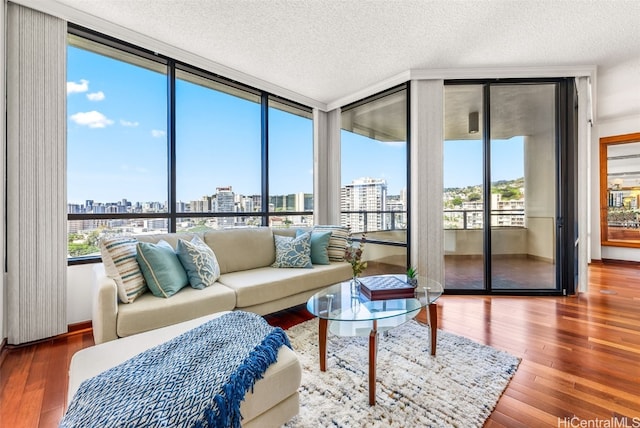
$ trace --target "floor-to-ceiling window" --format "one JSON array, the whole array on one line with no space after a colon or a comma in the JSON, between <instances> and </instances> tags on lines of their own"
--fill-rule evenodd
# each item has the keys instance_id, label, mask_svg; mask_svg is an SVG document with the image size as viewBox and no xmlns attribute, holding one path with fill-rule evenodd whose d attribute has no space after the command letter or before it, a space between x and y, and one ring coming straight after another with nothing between
<instances>
[{"instance_id":1,"label":"floor-to-ceiling window","mask_svg":"<svg viewBox=\"0 0 640 428\"><path fill-rule=\"evenodd\" d=\"M402 272L406 268L407 258L407 227L408 223L407 194L407 85L402 85L361 101L343 107L341 121L341 224L350 228L353 235L358 236L366 232L366 238L374 245L370 250L369 256L380 263L395 266Z\"/></svg>"},{"instance_id":2,"label":"floor-to-ceiling window","mask_svg":"<svg viewBox=\"0 0 640 428\"><path fill-rule=\"evenodd\" d=\"M125 233L132 230L167 230L167 192L168 170L166 121L167 101L167 62L149 55L136 55L70 33L67 54L67 187L69 220L68 225L68 251L71 258L95 255L99 252L98 241L106 235Z\"/></svg>"},{"instance_id":3,"label":"floor-to-ceiling window","mask_svg":"<svg viewBox=\"0 0 640 428\"><path fill-rule=\"evenodd\" d=\"M68 156L67 169L69 258L76 262L99 260L98 240L113 234L137 234L267 225L274 227L309 226L313 224L313 126L310 108L171 59L81 28L70 25L68 41Z\"/></svg>"},{"instance_id":4,"label":"floor-to-ceiling window","mask_svg":"<svg viewBox=\"0 0 640 428\"><path fill-rule=\"evenodd\" d=\"M176 231L195 231L247 225L262 225L262 218L253 216L256 207L261 212L261 94L230 85L203 73L178 69L176 73L176 88L175 92L176 106L175 116L176 150L175 160L176 170L176 211L187 215L177 220Z\"/></svg>"},{"instance_id":5,"label":"floor-to-ceiling window","mask_svg":"<svg viewBox=\"0 0 640 428\"><path fill-rule=\"evenodd\" d=\"M314 224L312 212L313 208L313 124L311 112L284 100L270 96L268 100L269 137L268 141L269 163L268 167L269 175L268 187L269 201L269 225L273 227L288 227L303 226L308 227Z\"/></svg>"},{"instance_id":6,"label":"floor-to-ceiling window","mask_svg":"<svg viewBox=\"0 0 640 428\"><path fill-rule=\"evenodd\" d=\"M558 203L561 193L570 195L574 182L560 171L570 170L570 158L558 156L569 147L568 134L560 129L573 126L567 116L560 113L572 107L561 94L569 89L562 79L551 80L459 82L451 81L445 87L444 200L443 224L445 239L445 290L454 291L561 293L561 269L572 264L570 258L559 259L568 238L562 223L570 217L569 208Z\"/></svg>"}]
</instances>

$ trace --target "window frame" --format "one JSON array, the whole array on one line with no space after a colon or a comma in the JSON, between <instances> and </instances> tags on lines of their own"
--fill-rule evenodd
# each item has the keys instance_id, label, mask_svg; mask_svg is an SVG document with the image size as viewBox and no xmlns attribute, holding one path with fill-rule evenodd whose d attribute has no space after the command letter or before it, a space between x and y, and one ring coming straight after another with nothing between
<instances>
[{"instance_id":1,"label":"window frame","mask_svg":"<svg viewBox=\"0 0 640 428\"><path fill-rule=\"evenodd\" d=\"M354 211L344 211L341 206L339 214L341 219L343 215L356 214L364 215L371 214L393 215L399 213L404 213L406 220L406 242L392 241L376 239L366 236L366 242L382 245L406 248L407 260L410 261L411 235L411 82L408 81L389 88L367 97L350 103L341 107L340 114L397 93L401 91L405 91L406 113L406 160L406 202L405 211L396 211L392 210L378 211L370 211L366 210ZM341 184L341 194L345 184ZM343 129L341 124L341 131Z\"/></svg>"},{"instance_id":2,"label":"window frame","mask_svg":"<svg viewBox=\"0 0 640 428\"><path fill-rule=\"evenodd\" d=\"M228 212L177 212L176 181L176 135L175 131L176 117L176 71L181 70L229 88L231 96L236 91L242 91L260 96L261 117L260 121L261 179L261 198L262 204L260 211L248 213L241 212L233 213L233 217L253 216L261 218L261 226L268 226L270 216L313 215L313 211L279 212L270 212L268 187L269 177L268 161L269 125L268 119L269 99L273 100L274 104L280 104L303 113L313 121L313 108L301 104L188 64L77 25L69 22L67 32L68 36L87 40L131 55L154 61L166 68L167 84L167 166L168 171L167 194L167 211L154 213L121 213L89 214L67 213L67 222L75 220L98 220L166 219L168 223L168 233L175 232L178 219L189 218L203 218L230 217ZM80 256L67 258L68 266L101 262L101 256ZM316 144L311 135L312 144ZM309 189L314 198L313 189ZM309 163L314 164L312 158Z\"/></svg>"}]
</instances>

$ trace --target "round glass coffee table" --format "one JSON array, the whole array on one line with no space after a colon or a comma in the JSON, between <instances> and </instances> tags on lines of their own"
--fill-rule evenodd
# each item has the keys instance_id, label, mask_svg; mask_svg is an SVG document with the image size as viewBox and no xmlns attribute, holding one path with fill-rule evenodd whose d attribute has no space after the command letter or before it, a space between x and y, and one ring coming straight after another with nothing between
<instances>
[{"instance_id":1,"label":"round glass coffee table","mask_svg":"<svg viewBox=\"0 0 640 428\"><path fill-rule=\"evenodd\" d=\"M338 336L369 336L369 405L375 405L376 363L378 333L394 328L414 318L422 309L426 309L426 321L430 327L431 345L431 355L435 355L437 328L437 306L435 302L442 294L443 288L438 282L422 277L418 277L418 285L412 293L414 297L369 299L359 290L353 290L350 280L325 288L314 295L307 301L307 310L319 318L319 347L320 371L326 371L326 344L328 331ZM406 283L406 275L379 275L378 277L394 277Z\"/></svg>"}]
</instances>

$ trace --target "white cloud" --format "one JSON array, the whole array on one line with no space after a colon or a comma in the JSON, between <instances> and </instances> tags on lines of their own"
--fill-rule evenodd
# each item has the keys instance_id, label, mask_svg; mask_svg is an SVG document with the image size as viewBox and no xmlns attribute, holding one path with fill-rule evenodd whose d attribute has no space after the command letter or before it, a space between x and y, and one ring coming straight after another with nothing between
<instances>
[{"instance_id":1,"label":"white cloud","mask_svg":"<svg viewBox=\"0 0 640 428\"><path fill-rule=\"evenodd\" d=\"M78 125L87 126L90 128L103 128L114 123L114 121L109 119L104 115L97 111L91 111L89 112L81 112L71 115L70 119Z\"/></svg>"},{"instance_id":2,"label":"white cloud","mask_svg":"<svg viewBox=\"0 0 640 428\"><path fill-rule=\"evenodd\" d=\"M126 120L120 119L120 124L125 127L137 127L139 124L139 122L128 121Z\"/></svg>"},{"instance_id":3,"label":"white cloud","mask_svg":"<svg viewBox=\"0 0 640 428\"><path fill-rule=\"evenodd\" d=\"M80 93L88 91L88 87L89 81L85 80L86 79L81 79L79 83L75 82L67 82L67 94L76 93Z\"/></svg>"},{"instance_id":4,"label":"white cloud","mask_svg":"<svg viewBox=\"0 0 640 428\"><path fill-rule=\"evenodd\" d=\"M161 130L157 130L155 129L151 131L151 135L155 138L160 138L165 136L166 134L166 132Z\"/></svg>"},{"instance_id":5,"label":"white cloud","mask_svg":"<svg viewBox=\"0 0 640 428\"><path fill-rule=\"evenodd\" d=\"M86 95L89 100L92 101L100 101L104 100L105 96L105 94L101 91L97 91L99 92L89 93Z\"/></svg>"}]
</instances>

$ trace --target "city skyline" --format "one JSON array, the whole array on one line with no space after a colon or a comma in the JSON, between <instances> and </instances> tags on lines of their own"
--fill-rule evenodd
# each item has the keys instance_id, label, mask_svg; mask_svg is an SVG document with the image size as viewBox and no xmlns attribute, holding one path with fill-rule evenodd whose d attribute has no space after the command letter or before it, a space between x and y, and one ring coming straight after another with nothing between
<instances>
[{"instance_id":1,"label":"city skyline","mask_svg":"<svg viewBox=\"0 0 640 428\"><path fill-rule=\"evenodd\" d=\"M78 202L67 202L68 207L76 206L80 207L95 206L122 206L122 205L139 207L143 205L152 204L160 204L163 209L168 204L168 200L160 201L154 200L133 201L126 198L121 198L110 201L102 201L93 198ZM203 195L196 199L184 200L177 200L176 203L181 205L190 204L201 204L204 198L216 199L217 192L207 194ZM234 191L232 186L223 186L216 189L229 189L236 199L244 198L249 199L260 200L261 194L244 194ZM291 196L297 197L302 194L304 198L314 195L310 192L294 192L296 193L277 194L273 194L268 197L269 200L273 199L284 198ZM384 179L374 179L367 177L363 177L354 180L349 184L341 188L355 185L362 181L384 181ZM403 189L398 195L387 195L388 198L393 199L401 198L406 189ZM191 211L194 212L216 212L214 211Z\"/></svg>"}]
</instances>

